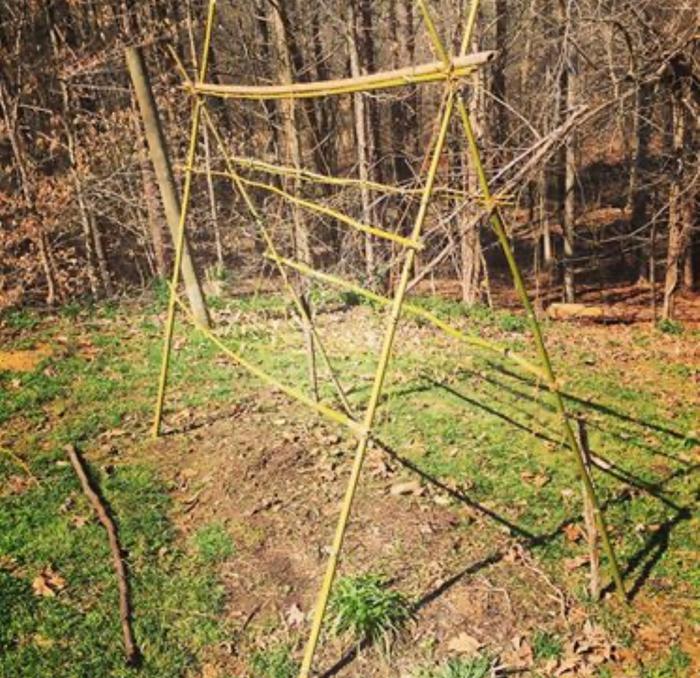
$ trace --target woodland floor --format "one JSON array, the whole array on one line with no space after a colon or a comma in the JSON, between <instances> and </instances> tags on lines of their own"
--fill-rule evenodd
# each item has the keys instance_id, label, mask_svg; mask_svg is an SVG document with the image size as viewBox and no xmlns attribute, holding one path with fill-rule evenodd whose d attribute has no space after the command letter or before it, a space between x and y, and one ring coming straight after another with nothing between
<instances>
[{"instance_id":1,"label":"woodland floor","mask_svg":"<svg viewBox=\"0 0 700 678\"><path fill-rule=\"evenodd\" d=\"M352 436L241 372L191 329L178 325L164 436L154 442L148 434L159 364L163 295L118 306L65 309L60 315L6 314L0 333L0 600L0 677L109 677L294 678L354 450ZM506 361L453 342L420 323L403 322L374 444L367 459L341 565L341 574L380 573L412 601L415 616L386 653L373 646L356 653L351 639L325 632L316 664L320 675L413 678L454 678L443 666L447 658L482 656L515 675L667 678L700 676L700 523L698 516L700 349L694 300L683 302L684 324L655 328L649 322L607 326L546 323L546 333L571 410L585 421L592 449L602 463L594 474L632 599L630 610L623 609L608 589L602 604L593 604L586 591L586 550L581 525L579 485L545 390ZM290 384L307 387L302 337L280 298L264 296L213 301L216 324L225 341ZM384 321L381 311L347 298L318 298L318 325L355 408L361 410L368 394ZM116 592L105 536L81 493L63 450L68 443L80 447L120 528L132 580L135 630L144 661L138 670L122 666ZM417 301L458 326L505 343L534 358L523 317L509 311L467 310L457 303L424 297ZM337 408L331 387L323 379L322 399Z\"/></svg>"}]
</instances>

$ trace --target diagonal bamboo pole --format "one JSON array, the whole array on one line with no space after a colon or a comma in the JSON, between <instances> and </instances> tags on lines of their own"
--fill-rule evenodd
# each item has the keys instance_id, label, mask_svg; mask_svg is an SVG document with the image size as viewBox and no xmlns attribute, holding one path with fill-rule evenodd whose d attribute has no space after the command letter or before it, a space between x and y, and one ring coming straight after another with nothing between
<instances>
[{"instance_id":1,"label":"diagonal bamboo pole","mask_svg":"<svg viewBox=\"0 0 700 678\"><path fill-rule=\"evenodd\" d=\"M317 601L310 634L299 673L299 678L309 677L333 582L336 574L338 562L367 449L370 434L376 415L385 380L406 291L416 256L415 249L408 249L400 281L392 303L391 311L368 405L364 419L364 430L359 438L351 473L342 506L323 582ZM455 96L453 88L449 86L441 116L440 130L435 145L420 206L412 232L411 239L416 240L420 237L426 218L449 126L454 108Z\"/></svg>"},{"instance_id":2,"label":"diagonal bamboo pole","mask_svg":"<svg viewBox=\"0 0 700 678\"><path fill-rule=\"evenodd\" d=\"M175 294L179 279L186 239L186 226L190 203L192 184L192 168L194 164L197 149L201 112L203 104L202 98L198 96L193 105L192 121L181 210L177 236L175 260L173 266L170 295L163 343L162 358L155 415L153 426L153 436L157 438L160 434L164 401L167 384L171 352L176 306L176 299ZM209 0L209 4L205 36L200 63L199 78L200 82L204 80L207 72L216 6L216 0Z\"/></svg>"},{"instance_id":3,"label":"diagonal bamboo pole","mask_svg":"<svg viewBox=\"0 0 700 678\"><path fill-rule=\"evenodd\" d=\"M364 434L364 426L345 415L327 406L313 400L297 389L283 383L246 359L222 342L215 334L196 319L176 292L172 292L175 302L195 328L235 362L265 383L282 392L292 399L304 404L329 420L347 427L359 435Z\"/></svg>"},{"instance_id":4,"label":"diagonal bamboo pole","mask_svg":"<svg viewBox=\"0 0 700 678\"><path fill-rule=\"evenodd\" d=\"M281 259L262 217L240 177L235 171L232 161L227 151L223 140L209 113L205 106L203 110L206 123L222 153L228 171L227 174L237 188L272 254L286 290L293 302L302 321L313 335L313 339L318 348L324 363L340 400L348 416L353 417L353 410L348 400L337 373L333 366L324 344L319 335L308 308L290 282L281 263Z\"/></svg>"},{"instance_id":5,"label":"diagonal bamboo pole","mask_svg":"<svg viewBox=\"0 0 700 678\"><path fill-rule=\"evenodd\" d=\"M259 100L312 98L361 92L435 82L445 82L472 74L476 69L485 65L494 58L495 52L487 51L468 55L463 55L456 59L413 66L392 71L376 73L358 77L330 81L267 86L225 85L200 82L185 86L200 95L230 98Z\"/></svg>"},{"instance_id":6,"label":"diagonal bamboo pole","mask_svg":"<svg viewBox=\"0 0 700 678\"><path fill-rule=\"evenodd\" d=\"M238 181L253 188L258 188L277 195L293 203L312 211L329 216L359 231L387 240L395 242L405 247L421 250L424 244L416 240L399 235L359 221L337 210L315 202L298 197L274 186L273 185L244 178L239 175Z\"/></svg>"},{"instance_id":7,"label":"diagonal bamboo pole","mask_svg":"<svg viewBox=\"0 0 700 678\"><path fill-rule=\"evenodd\" d=\"M591 478L587 471L583 455L569 418L564 401L559 388L551 359L544 340L542 329L529 297L521 270L516 260L507 235L502 214L494 203L490 216L491 225L496 234L509 266L516 290L527 315L549 387L553 395L556 409L561 417L565 437L574 457L577 469L586 493L592 505L610 567L612 578L621 601L626 604L627 598L617 557L611 542L606 522ZM471 158L474 166L482 193L487 205L491 205L491 191L468 110L462 98L457 98L457 110L463 125ZM446 57L446 49L436 30L431 35L436 53ZM426 18L426 23L433 24L425 0L418 0L421 10ZM472 0L469 22L476 16L481 0ZM466 52L472 35L466 34L461 46L462 53Z\"/></svg>"},{"instance_id":8,"label":"diagonal bamboo pole","mask_svg":"<svg viewBox=\"0 0 700 678\"><path fill-rule=\"evenodd\" d=\"M477 336L468 334L443 321L437 316L423 308L406 302L402 308L405 312L415 317L425 320L448 335L461 341L466 344L489 351L520 366L524 370L536 377L538 381L550 385L543 370L518 354L505 347ZM365 298L370 301L386 306L391 305L392 300L337 276L319 271L299 262L284 258L279 258L280 263L303 274L341 289L345 289ZM265 257L274 258L266 252Z\"/></svg>"}]
</instances>

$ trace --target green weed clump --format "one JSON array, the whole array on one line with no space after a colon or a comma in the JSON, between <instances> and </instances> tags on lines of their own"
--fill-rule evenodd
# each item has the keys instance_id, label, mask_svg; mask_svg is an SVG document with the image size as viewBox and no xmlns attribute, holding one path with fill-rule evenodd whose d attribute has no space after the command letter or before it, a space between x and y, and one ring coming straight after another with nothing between
<instances>
[{"instance_id":1,"label":"green weed clump","mask_svg":"<svg viewBox=\"0 0 700 678\"><path fill-rule=\"evenodd\" d=\"M199 556L205 563L212 564L221 562L232 556L235 550L232 540L225 527L219 523L212 523L199 529L195 535L193 540Z\"/></svg>"},{"instance_id":2,"label":"green weed clump","mask_svg":"<svg viewBox=\"0 0 700 678\"><path fill-rule=\"evenodd\" d=\"M298 666L292 656L291 648L287 645L282 645L255 652L251 660L252 678L294 678L297 674Z\"/></svg>"},{"instance_id":3,"label":"green weed clump","mask_svg":"<svg viewBox=\"0 0 700 678\"><path fill-rule=\"evenodd\" d=\"M440 668L431 670L424 670L418 674L418 678L488 678L493 675L493 661L488 657L480 654L479 656L465 659L452 659Z\"/></svg>"},{"instance_id":4,"label":"green weed clump","mask_svg":"<svg viewBox=\"0 0 700 678\"><path fill-rule=\"evenodd\" d=\"M330 615L334 634L340 636L346 635L352 637L358 644L364 642L372 643L381 640L387 650L391 640L411 618L411 609L407 599L401 592L390 589L383 577L371 574L342 578L337 582L329 604Z\"/></svg>"},{"instance_id":5,"label":"green weed clump","mask_svg":"<svg viewBox=\"0 0 700 678\"><path fill-rule=\"evenodd\" d=\"M661 332L665 334L672 335L679 335L683 333L683 325L679 322L669 319L663 319L657 323L657 329Z\"/></svg>"},{"instance_id":6,"label":"green weed clump","mask_svg":"<svg viewBox=\"0 0 700 678\"><path fill-rule=\"evenodd\" d=\"M538 660L547 660L560 658L563 652L563 647L561 639L555 634L537 630L532 638L532 645L534 657Z\"/></svg>"}]
</instances>

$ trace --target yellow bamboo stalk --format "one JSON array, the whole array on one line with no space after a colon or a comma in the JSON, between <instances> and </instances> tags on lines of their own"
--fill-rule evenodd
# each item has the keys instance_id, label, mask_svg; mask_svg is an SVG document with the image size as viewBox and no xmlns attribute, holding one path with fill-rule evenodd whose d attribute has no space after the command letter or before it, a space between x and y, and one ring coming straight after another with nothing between
<instances>
[{"instance_id":1,"label":"yellow bamboo stalk","mask_svg":"<svg viewBox=\"0 0 700 678\"><path fill-rule=\"evenodd\" d=\"M544 371L525 358L505 347L477 336L468 334L447 323L434 314L419 306L406 302L402 308L405 312L415 317L423 319L453 338L476 348L480 348L496 354L520 366L522 369L548 385L548 381ZM280 263L303 274L341 289L352 292L370 301L386 306L392 303L391 299L369 290L361 286L329 273L319 271L301 262L280 257ZM265 257L272 258L269 254L265 253Z\"/></svg>"},{"instance_id":2,"label":"yellow bamboo stalk","mask_svg":"<svg viewBox=\"0 0 700 678\"><path fill-rule=\"evenodd\" d=\"M398 243L405 247L417 250L423 249L423 243L399 235L359 221L339 211L313 201L300 198L270 184L247 179L239 175L238 180L245 185L275 194L291 202L307 209L330 217L357 230L380 238Z\"/></svg>"},{"instance_id":3,"label":"yellow bamboo stalk","mask_svg":"<svg viewBox=\"0 0 700 678\"><path fill-rule=\"evenodd\" d=\"M364 435L365 431L364 426L341 413L325 405L318 403L297 389L287 385L277 379L243 357L225 344L210 330L197 321L180 297L170 289L177 305L184 313L189 321L199 332L213 343L236 363L268 385L282 392L292 399L307 406L334 423L341 424L359 435Z\"/></svg>"},{"instance_id":4,"label":"yellow bamboo stalk","mask_svg":"<svg viewBox=\"0 0 700 678\"><path fill-rule=\"evenodd\" d=\"M288 279L284 268L280 262L281 258L265 225L262 216L255 205L240 177L233 168L233 162L226 149L223 139L205 107L204 112L205 121L221 151L228 170L227 174L236 186L262 235L274 259L286 290L295 305L300 317L312 334L340 401L349 417L354 418L352 407L349 402L328 354L309 312L291 283Z\"/></svg>"},{"instance_id":5,"label":"yellow bamboo stalk","mask_svg":"<svg viewBox=\"0 0 700 678\"><path fill-rule=\"evenodd\" d=\"M175 294L181 269L186 239L186 226L191 197L192 179L192 169L195 159L197 147L200 121L203 102L202 98L197 98L193 105L192 121L187 161L187 165L180 216L178 227L170 294L163 343L162 357L155 414L153 425L153 436L157 438L160 434L165 394L168 377L176 307L176 301ZM210 0L209 5L206 28L199 73L199 80L202 81L206 78L216 5L216 0Z\"/></svg>"},{"instance_id":6,"label":"yellow bamboo stalk","mask_svg":"<svg viewBox=\"0 0 700 678\"><path fill-rule=\"evenodd\" d=\"M389 71L382 72L358 77L309 83L298 83L290 85L256 86L197 83L188 86L196 94L229 98L264 100L291 98L309 98L363 92L450 80L467 76L493 59L495 52L485 51L473 54L465 55L447 62L435 62Z\"/></svg>"},{"instance_id":7,"label":"yellow bamboo stalk","mask_svg":"<svg viewBox=\"0 0 700 678\"><path fill-rule=\"evenodd\" d=\"M498 208L494 205L490 215L490 220L508 263L517 293L526 312L548 384L553 395L555 406L561 418L565 437L574 457L577 470L593 509L618 595L624 604L628 601L617 557L611 542L605 518L602 512L591 477L587 471L584 453L574 432L556 377L540 324L529 297L521 270L516 260L508 238L503 218ZM489 206L492 199L490 187L469 113L463 99L459 97L457 103L457 110L463 126L470 154L484 199ZM437 32L431 35L436 53L445 54L445 47ZM477 14L481 0L472 0L470 19ZM424 14L430 14L424 0L418 0ZM462 51L466 50L470 41L470 36L462 45Z\"/></svg>"},{"instance_id":8,"label":"yellow bamboo stalk","mask_svg":"<svg viewBox=\"0 0 700 678\"><path fill-rule=\"evenodd\" d=\"M232 162L242 168L282 176L286 176L318 184L363 188L389 195L418 196L422 194L422 188L408 188L389 185L373 181L363 181L359 179L348 177L335 177L321 174L306 170L264 162L252 158L240 157L232 155L230 158ZM472 195L465 191L445 186L440 186L435 188L434 194L452 200L459 198L483 202L483 197L479 195ZM513 196L499 195L494 198L501 205L513 205ZM213 170L210 174L224 178L232 178L230 172ZM206 175L206 169L197 167L192 170L197 175Z\"/></svg>"},{"instance_id":9,"label":"yellow bamboo stalk","mask_svg":"<svg viewBox=\"0 0 700 678\"><path fill-rule=\"evenodd\" d=\"M330 594L337 570L337 566L366 453L369 437L376 415L385 380L405 296L416 254L415 249L410 249L407 253L400 281L394 298L369 401L364 420L364 432L359 438L351 473L342 506L323 582L317 601L310 634L299 673L299 678L308 678L310 673ZM437 175L440 157L443 151L454 106L455 97L453 89L449 87L441 114L441 125L434 149L420 206L412 232L412 239L417 240L420 236L424 225Z\"/></svg>"}]
</instances>

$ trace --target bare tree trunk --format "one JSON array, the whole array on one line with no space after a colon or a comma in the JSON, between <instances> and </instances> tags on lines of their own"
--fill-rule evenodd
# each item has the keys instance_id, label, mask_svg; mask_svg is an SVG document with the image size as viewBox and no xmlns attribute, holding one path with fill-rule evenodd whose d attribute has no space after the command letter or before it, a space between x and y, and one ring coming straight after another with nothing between
<instances>
[{"instance_id":1,"label":"bare tree trunk","mask_svg":"<svg viewBox=\"0 0 700 678\"><path fill-rule=\"evenodd\" d=\"M683 87L672 95L673 156L678 168L676 176L672 178L669 199L669 231L662 319L669 320L673 318L675 297L681 278L680 264L687 249L693 225L695 196L684 183L686 176L684 169L684 152L690 149L692 141L691 123L683 97Z\"/></svg>"},{"instance_id":2,"label":"bare tree trunk","mask_svg":"<svg viewBox=\"0 0 700 678\"><path fill-rule=\"evenodd\" d=\"M563 284L564 300L568 303L575 301L575 279L573 259L575 252L576 192L577 146L576 132L573 130L566 136L564 170L564 196L562 228L564 245L564 269ZM560 78L560 89L561 103L565 108L565 115L573 111L577 102L577 51L571 36L573 29L572 0L559 0L559 12L563 35L562 49L563 53L563 62Z\"/></svg>"},{"instance_id":3,"label":"bare tree trunk","mask_svg":"<svg viewBox=\"0 0 700 678\"><path fill-rule=\"evenodd\" d=\"M40 264L45 276L47 287L46 302L50 307L55 304L59 293L55 277L54 266L49 243L42 225L37 215L25 161L22 143L17 127L17 120L20 101L16 100L11 110L9 97L4 83L0 78L0 106L15 160L15 166L19 175L20 187L25 204L25 208L32 223L30 235L37 247Z\"/></svg>"},{"instance_id":4,"label":"bare tree trunk","mask_svg":"<svg viewBox=\"0 0 700 678\"><path fill-rule=\"evenodd\" d=\"M462 277L462 299L465 304L472 305L480 301L480 290L482 259L480 231L481 227L480 221L475 219L475 213L473 209L463 210L463 217L466 222L466 230L461 226L462 235L460 242ZM481 71L477 71L472 77L472 88L473 92L470 111L474 133L479 140L483 135L485 114L484 82ZM468 194L476 196L479 192L479 185L478 178L474 169L471 165L471 158L465 147L464 172L464 187ZM475 31L473 49L478 50L480 37Z\"/></svg>"},{"instance_id":5,"label":"bare tree trunk","mask_svg":"<svg viewBox=\"0 0 700 678\"><path fill-rule=\"evenodd\" d=\"M205 157L206 174L207 190L209 199L211 224L214 235L218 274L224 273L224 257L221 232L218 216L216 194L212 174L212 170L211 166L212 162L208 128L204 126L202 131L203 137L203 145Z\"/></svg>"},{"instance_id":6,"label":"bare tree trunk","mask_svg":"<svg viewBox=\"0 0 700 678\"><path fill-rule=\"evenodd\" d=\"M144 198L146 205L148 228L154 254L156 274L163 279L167 276L168 264L164 235L164 225L157 195L157 189L152 167L148 158L145 144L139 143L139 160Z\"/></svg>"},{"instance_id":7,"label":"bare tree trunk","mask_svg":"<svg viewBox=\"0 0 700 678\"><path fill-rule=\"evenodd\" d=\"M507 0L495 0L495 29L496 33L495 40L495 46L498 56L492 70L492 93L495 100L493 107L494 114L493 141L499 155L501 155L508 135L508 120L505 107L502 103L506 101L506 74L505 70L508 57L507 33L508 27L508 17Z\"/></svg>"},{"instance_id":8,"label":"bare tree trunk","mask_svg":"<svg viewBox=\"0 0 700 678\"><path fill-rule=\"evenodd\" d=\"M368 117L363 93L359 92L353 95L355 136L357 145L357 160L360 179L363 183L360 190L362 206L362 219L364 223L373 223L373 218L370 192L366 184L370 179L369 160L369 150L367 130ZM348 4L348 29L347 33L350 67L352 77L359 77L361 73L357 40L357 13L354 0ZM372 288L376 287L376 271L373 236L364 233L365 271L368 285Z\"/></svg>"}]
</instances>

